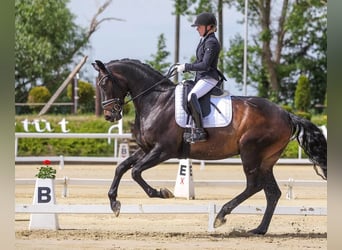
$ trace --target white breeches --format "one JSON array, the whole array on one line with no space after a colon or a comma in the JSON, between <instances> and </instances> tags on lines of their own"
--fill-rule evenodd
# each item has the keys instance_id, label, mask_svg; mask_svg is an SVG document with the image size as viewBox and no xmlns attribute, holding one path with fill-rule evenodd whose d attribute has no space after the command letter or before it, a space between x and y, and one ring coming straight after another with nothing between
<instances>
[{"instance_id":1,"label":"white breeches","mask_svg":"<svg viewBox=\"0 0 342 250\"><path fill-rule=\"evenodd\" d=\"M195 85L188 95L188 101L190 101L191 97L192 94L195 93L198 99L208 93L211 89L215 87L218 81L214 79L210 78L211 79L200 79Z\"/></svg>"}]
</instances>

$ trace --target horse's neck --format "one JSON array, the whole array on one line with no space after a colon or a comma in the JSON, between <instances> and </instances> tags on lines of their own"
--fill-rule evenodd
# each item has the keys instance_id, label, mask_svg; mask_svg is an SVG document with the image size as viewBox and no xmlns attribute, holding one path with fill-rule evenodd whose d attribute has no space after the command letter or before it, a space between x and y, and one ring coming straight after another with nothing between
<instances>
[{"instance_id":1,"label":"horse's neck","mask_svg":"<svg viewBox=\"0 0 342 250\"><path fill-rule=\"evenodd\" d=\"M152 113L156 114L158 112L163 112L169 105L173 105L174 107L174 88L170 87L171 88L166 88L162 90L156 86L156 87L144 93L143 94L144 89L143 91L139 93L135 93L135 98L133 95L132 97L134 100L134 104L136 111L140 114Z\"/></svg>"},{"instance_id":2,"label":"horse's neck","mask_svg":"<svg viewBox=\"0 0 342 250\"><path fill-rule=\"evenodd\" d=\"M150 112L154 112L154 107L158 106L163 106L173 94L174 90L174 86L168 82L166 78L162 77L156 72L145 66L141 66L140 64L134 65L137 66L133 68L131 64L122 64L123 68L122 73L125 77L127 81L128 86L128 90L134 103L135 109L140 113L144 110L149 110Z\"/></svg>"}]
</instances>

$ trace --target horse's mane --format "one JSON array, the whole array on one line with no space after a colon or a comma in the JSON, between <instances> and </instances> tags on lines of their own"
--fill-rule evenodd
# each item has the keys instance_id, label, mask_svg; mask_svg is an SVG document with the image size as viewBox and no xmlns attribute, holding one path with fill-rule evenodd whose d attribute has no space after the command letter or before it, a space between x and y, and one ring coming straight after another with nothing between
<instances>
[{"instance_id":1,"label":"horse's mane","mask_svg":"<svg viewBox=\"0 0 342 250\"><path fill-rule=\"evenodd\" d=\"M129 65L131 69L140 75L140 82L144 82L150 85L154 84L159 82L158 87L154 88L163 91L175 88L175 84L168 78L167 78L158 71L156 70L151 66L136 59L133 59L126 58L117 60L112 60L106 64L109 66L114 66L115 64L119 65L121 64L125 65ZM164 79L164 81L160 80Z\"/></svg>"},{"instance_id":2,"label":"horse's mane","mask_svg":"<svg viewBox=\"0 0 342 250\"><path fill-rule=\"evenodd\" d=\"M139 60L135 59L123 58L124 59L112 60L107 64L124 63L134 64L137 68L145 70L147 69L153 73L155 75L157 75L161 77L164 77L160 72L155 69L150 65L142 62Z\"/></svg>"}]
</instances>

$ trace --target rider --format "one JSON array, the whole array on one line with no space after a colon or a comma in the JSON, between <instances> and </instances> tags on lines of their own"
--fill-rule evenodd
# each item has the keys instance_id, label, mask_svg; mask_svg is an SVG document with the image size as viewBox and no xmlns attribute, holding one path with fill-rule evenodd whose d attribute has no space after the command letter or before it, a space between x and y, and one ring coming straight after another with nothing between
<instances>
[{"instance_id":1,"label":"rider","mask_svg":"<svg viewBox=\"0 0 342 250\"><path fill-rule=\"evenodd\" d=\"M221 47L220 44L215 35L217 23L216 17L211 13L205 12L197 15L195 22L191 26L196 28L201 38L196 50L196 61L193 63L188 63L177 65L177 72L182 73L188 71L196 71L195 80L196 84L188 95L189 108L196 127L192 135L188 134L183 137L189 137L184 139L189 142L207 141L207 134L202 125L202 114L198 99L208 93L213 88L216 86L219 80L219 72L217 68L218 60Z\"/></svg>"}]
</instances>

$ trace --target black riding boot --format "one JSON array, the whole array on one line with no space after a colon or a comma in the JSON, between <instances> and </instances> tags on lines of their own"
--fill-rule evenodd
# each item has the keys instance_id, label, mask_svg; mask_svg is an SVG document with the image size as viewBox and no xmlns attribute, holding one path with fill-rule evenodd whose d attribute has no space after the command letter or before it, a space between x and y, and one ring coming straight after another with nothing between
<instances>
[{"instance_id":1,"label":"black riding boot","mask_svg":"<svg viewBox=\"0 0 342 250\"><path fill-rule=\"evenodd\" d=\"M192 94L189 103L189 109L195 124L195 128L190 138L186 138L186 141L191 143L196 142L202 142L207 140L207 134L205 130L203 129L202 120L202 113L200 105L197 98L196 94Z\"/></svg>"}]
</instances>

